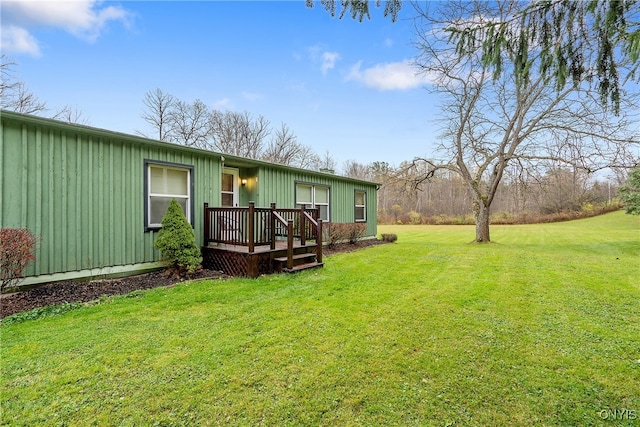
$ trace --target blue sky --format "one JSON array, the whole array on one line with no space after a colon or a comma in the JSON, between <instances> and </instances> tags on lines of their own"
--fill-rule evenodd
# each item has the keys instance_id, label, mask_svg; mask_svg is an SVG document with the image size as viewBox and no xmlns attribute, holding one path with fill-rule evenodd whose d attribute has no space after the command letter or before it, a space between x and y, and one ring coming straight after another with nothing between
<instances>
[{"instance_id":1,"label":"blue sky","mask_svg":"<svg viewBox=\"0 0 640 427\"><path fill-rule=\"evenodd\" d=\"M328 151L341 167L346 159L360 162L387 161L393 165L432 153L436 140L436 102L425 89L425 83L408 63L416 56L411 5L404 6L396 23L382 16L382 9L372 9L371 20L357 21L332 17L319 4L313 9L306 8L304 0L273 2L222 1L170 2L166 1L120 2L77 0L72 2L28 1L2 1L2 52L18 63L16 74L51 110L67 105L78 109L91 126L128 133L151 132L141 117L145 92L158 88L184 101L201 100L211 108L244 112L264 116L274 129L285 122L302 143L309 145L320 155Z\"/></svg>"}]
</instances>

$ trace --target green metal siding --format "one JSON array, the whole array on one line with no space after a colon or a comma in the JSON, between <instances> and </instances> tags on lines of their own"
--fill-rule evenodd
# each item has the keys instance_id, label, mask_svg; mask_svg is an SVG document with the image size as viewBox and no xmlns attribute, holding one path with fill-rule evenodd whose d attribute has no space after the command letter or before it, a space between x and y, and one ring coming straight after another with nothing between
<instances>
[{"instance_id":1,"label":"green metal siding","mask_svg":"<svg viewBox=\"0 0 640 427\"><path fill-rule=\"evenodd\" d=\"M350 180L329 174L270 168L265 167L260 170L259 182L264 182L270 185L260 185L260 193L258 198L261 205L267 206L272 202L276 202L277 207L290 208L295 206L295 183L304 183L330 187L330 221L345 223L355 222L355 190L365 191L367 195L366 205L367 229L366 236L375 236L377 231L377 209L376 184Z\"/></svg>"},{"instance_id":2,"label":"green metal siding","mask_svg":"<svg viewBox=\"0 0 640 427\"><path fill-rule=\"evenodd\" d=\"M159 253L153 246L155 232L145 232L144 217L144 159L194 165L194 220L197 240L201 242L202 218L202 203L219 199L219 162L206 155L175 151L162 147L155 147L117 135L94 135L90 129L80 128L70 131L53 123L25 123L9 118L3 112L0 145L0 165L2 169L2 180L0 184L0 226L14 228L27 228L40 237L41 242L36 261L30 265L27 275L38 275L158 261Z\"/></svg>"},{"instance_id":3,"label":"green metal siding","mask_svg":"<svg viewBox=\"0 0 640 427\"><path fill-rule=\"evenodd\" d=\"M155 231L145 231L144 216L144 160L181 164L193 167L194 228L198 246L202 241L203 219L202 209L205 202L213 206L220 205L220 181L222 162L219 154L112 132L2 111L0 123L0 227L27 228L40 237L41 242L36 261L30 264L27 275L32 276L146 263L158 261L161 254L153 247ZM275 201L279 207L295 207L295 181L329 186L331 190L331 220L335 222L354 222L354 189L366 191L368 235L374 236L376 232L376 184L234 157L226 163L230 166L237 161L241 178L247 178L248 184L240 189L240 203L245 206L251 199L259 206L266 206Z\"/></svg>"}]
</instances>

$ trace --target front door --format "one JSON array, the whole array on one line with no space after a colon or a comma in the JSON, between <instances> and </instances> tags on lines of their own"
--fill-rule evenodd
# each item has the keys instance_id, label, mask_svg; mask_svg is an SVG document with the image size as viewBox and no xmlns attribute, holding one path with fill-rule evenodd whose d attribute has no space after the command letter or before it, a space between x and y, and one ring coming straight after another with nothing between
<instances>
[{"instance_id":1,"label":"front door","mask_svg":"<svg viewBox=\"0 0 640 427\"><path fill-rule=\"evenodd\" d=\"M234 207L238 206L238 190L239 170L232 168L228 168L224 167L222 175L221 196L221 207Z\"/></svg>"}]
</instances>

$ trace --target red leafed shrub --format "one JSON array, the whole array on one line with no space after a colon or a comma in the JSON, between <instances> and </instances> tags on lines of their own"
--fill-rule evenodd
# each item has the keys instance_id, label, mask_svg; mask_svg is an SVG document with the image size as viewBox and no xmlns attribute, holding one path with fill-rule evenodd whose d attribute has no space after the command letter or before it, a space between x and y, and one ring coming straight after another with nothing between
<instances>
[{"instance_id":1,"label":"red leafed shrub","mask_svg":"<svg viewBox=\"0 0 640 427\"><path fill-rule=\"evenodd\" d=\"M22 277L27 266L34 259L39 239L26 229L0 228L0 292L4 291L7 287L13 285Z\"/></svg>"}]
</instances>

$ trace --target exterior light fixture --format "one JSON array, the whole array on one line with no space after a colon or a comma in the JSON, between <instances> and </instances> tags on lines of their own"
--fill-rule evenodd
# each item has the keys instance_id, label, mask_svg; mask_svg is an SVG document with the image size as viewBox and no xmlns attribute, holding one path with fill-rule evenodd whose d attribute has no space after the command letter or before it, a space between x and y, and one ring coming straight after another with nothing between
<instances>
[{"instance_id":1,"label":"exterior light fixture","mask_svg":"<svg viewBox=\"0 0 640 427\"><path fill-rule=\"evenodd\" d=\"M245 178L244 177L241 181L242 186L245 186L247 183L247 179Z\"/></svg>"}]
</instances>

